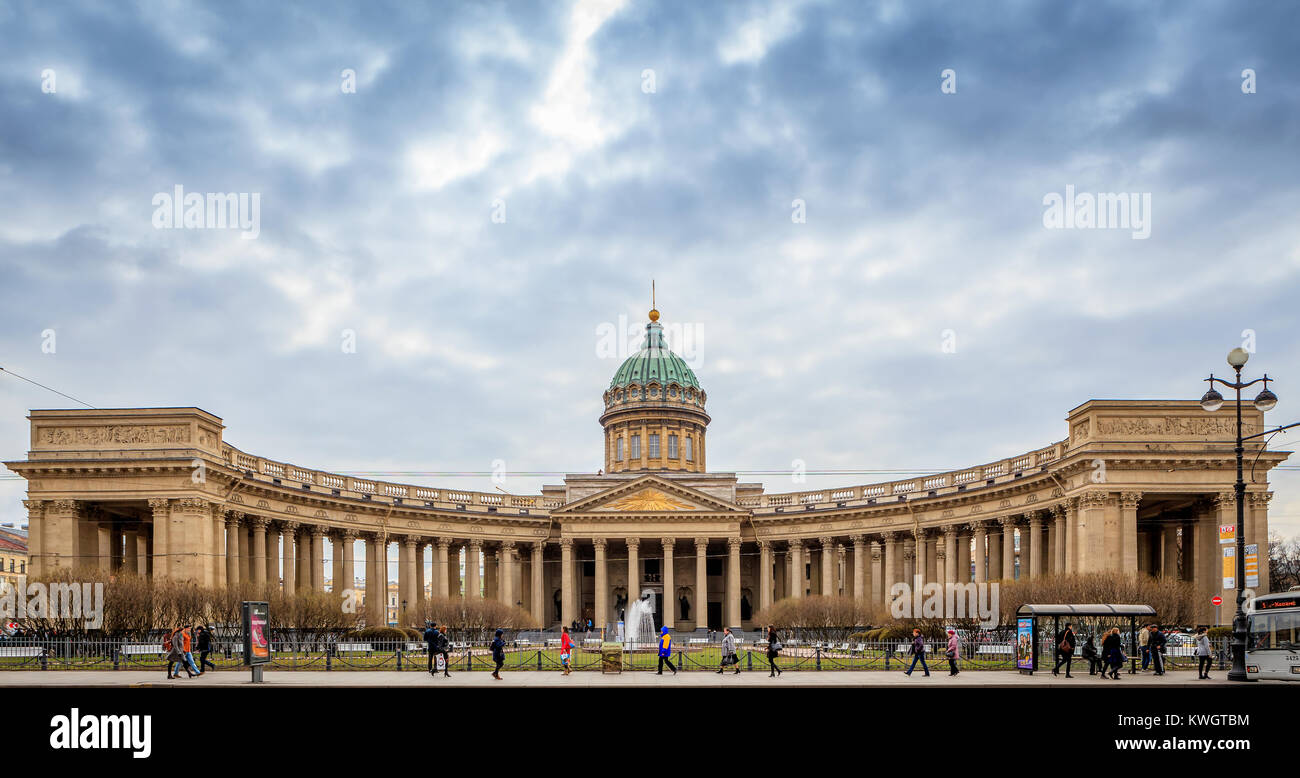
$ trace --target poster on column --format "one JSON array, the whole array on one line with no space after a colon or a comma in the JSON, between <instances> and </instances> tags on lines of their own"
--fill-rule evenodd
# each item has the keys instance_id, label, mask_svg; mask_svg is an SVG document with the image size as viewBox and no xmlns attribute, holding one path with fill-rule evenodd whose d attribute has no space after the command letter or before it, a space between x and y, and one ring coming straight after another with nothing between
<instances>
[{"instance_id":1,"label":"poster on column","mask_svg":"<svg viewBox=\"0 0 1300 778\"><path fill-rule=\"evenodd\" d=\"M1220 544L1235 544L1236 538L1235 525L1230 524L1228 525L1219 525L1219 540Z\"/></svg>"},{"instance_id":2,"label":"poster on column","mask_svg":"<svg viewBox=\"0 0 1300 778\"><path fill-rule=\"evenodd\" d=\"M1223 560L1222 567L1222 573L1223 581L1222 588L1226 590L1231 590L1236 588L1235 576L1236 576L1235 554L1236 550L1235 546L1227 546L1222 549Z\"/></svg>"},{"instance_id":3,"label":"poster on column","mask_svg":"<svg viewBox=\"0 0 1300 778\"><path fill-rule=\"evenodd\" d=\"M1259 587L1259 571L1258 544L1246 544L1245 549L1244 565L1245 587L1253 589Z\"/></svg>"}]
</instances>

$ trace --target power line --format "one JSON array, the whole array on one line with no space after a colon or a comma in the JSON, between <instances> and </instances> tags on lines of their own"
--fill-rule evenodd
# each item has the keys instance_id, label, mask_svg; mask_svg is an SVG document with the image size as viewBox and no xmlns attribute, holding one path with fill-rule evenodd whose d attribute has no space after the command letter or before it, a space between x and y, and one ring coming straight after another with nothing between
<instances>
[{"instance_id":1,"label":"power line","mask_svg":"<svg viewBox=\"0 0 1300 778\"><path fill-rule=\"evenodd\" d=\"M0 371L31 384L64 397L92 409L98 409L93 406L79 399L60 391L25 377L5 368L0 367Z\"/></svg>"}]
</instances>

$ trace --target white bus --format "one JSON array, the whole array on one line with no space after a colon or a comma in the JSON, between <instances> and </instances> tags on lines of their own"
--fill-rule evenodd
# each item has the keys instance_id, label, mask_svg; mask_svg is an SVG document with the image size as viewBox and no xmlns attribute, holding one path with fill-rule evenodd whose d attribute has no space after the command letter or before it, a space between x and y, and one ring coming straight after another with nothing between
<instances>
[{"instance_id":1,"label":"white bus","mask_svg":"<svg viewBox=\"0 0 1300 778\"><path fill-rule=\"evenodd\" d=\"M1253 679L1287 680L1300 681L1300 591L1292 591L1254 597L1248 610L1249 630L1246 656L1247 674Z\"/></svg>"}]
</instances>

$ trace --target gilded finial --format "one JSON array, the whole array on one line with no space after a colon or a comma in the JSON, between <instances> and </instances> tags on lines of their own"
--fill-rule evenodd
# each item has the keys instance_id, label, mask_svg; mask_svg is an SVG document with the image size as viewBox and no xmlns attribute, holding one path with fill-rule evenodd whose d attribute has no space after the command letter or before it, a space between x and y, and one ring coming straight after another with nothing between
<instances>
[{"instance_id":1,"label":"gilded finial","mask_svg":"<svg viewBox=\"0 0 1300 778\"><path fill-rule=\"evenodd\" d=\"M652 307L648 314L651 322L657 322L660 315L656 307L655 296L655 283L652 278Z\"/></svg>"}]
</instances>

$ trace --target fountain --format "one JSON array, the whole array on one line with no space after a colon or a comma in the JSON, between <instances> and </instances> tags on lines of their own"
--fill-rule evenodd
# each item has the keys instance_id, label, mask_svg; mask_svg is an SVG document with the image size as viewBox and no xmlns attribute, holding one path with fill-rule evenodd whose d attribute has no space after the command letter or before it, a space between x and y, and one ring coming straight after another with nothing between
<instances>
[{"instance_id":1,"label":"fountain","mask_svg":"<svg viewBox=\"0 0 1300 778\"><path fill-rule=\"evenodd\" d=\"M650 589L644 589L639 598L627 607L624 634L624 645L629 649L635 648L639 644L657 642L658 636L653 617L654 611L654 591Z\"/></svg>"}]
</instances>

